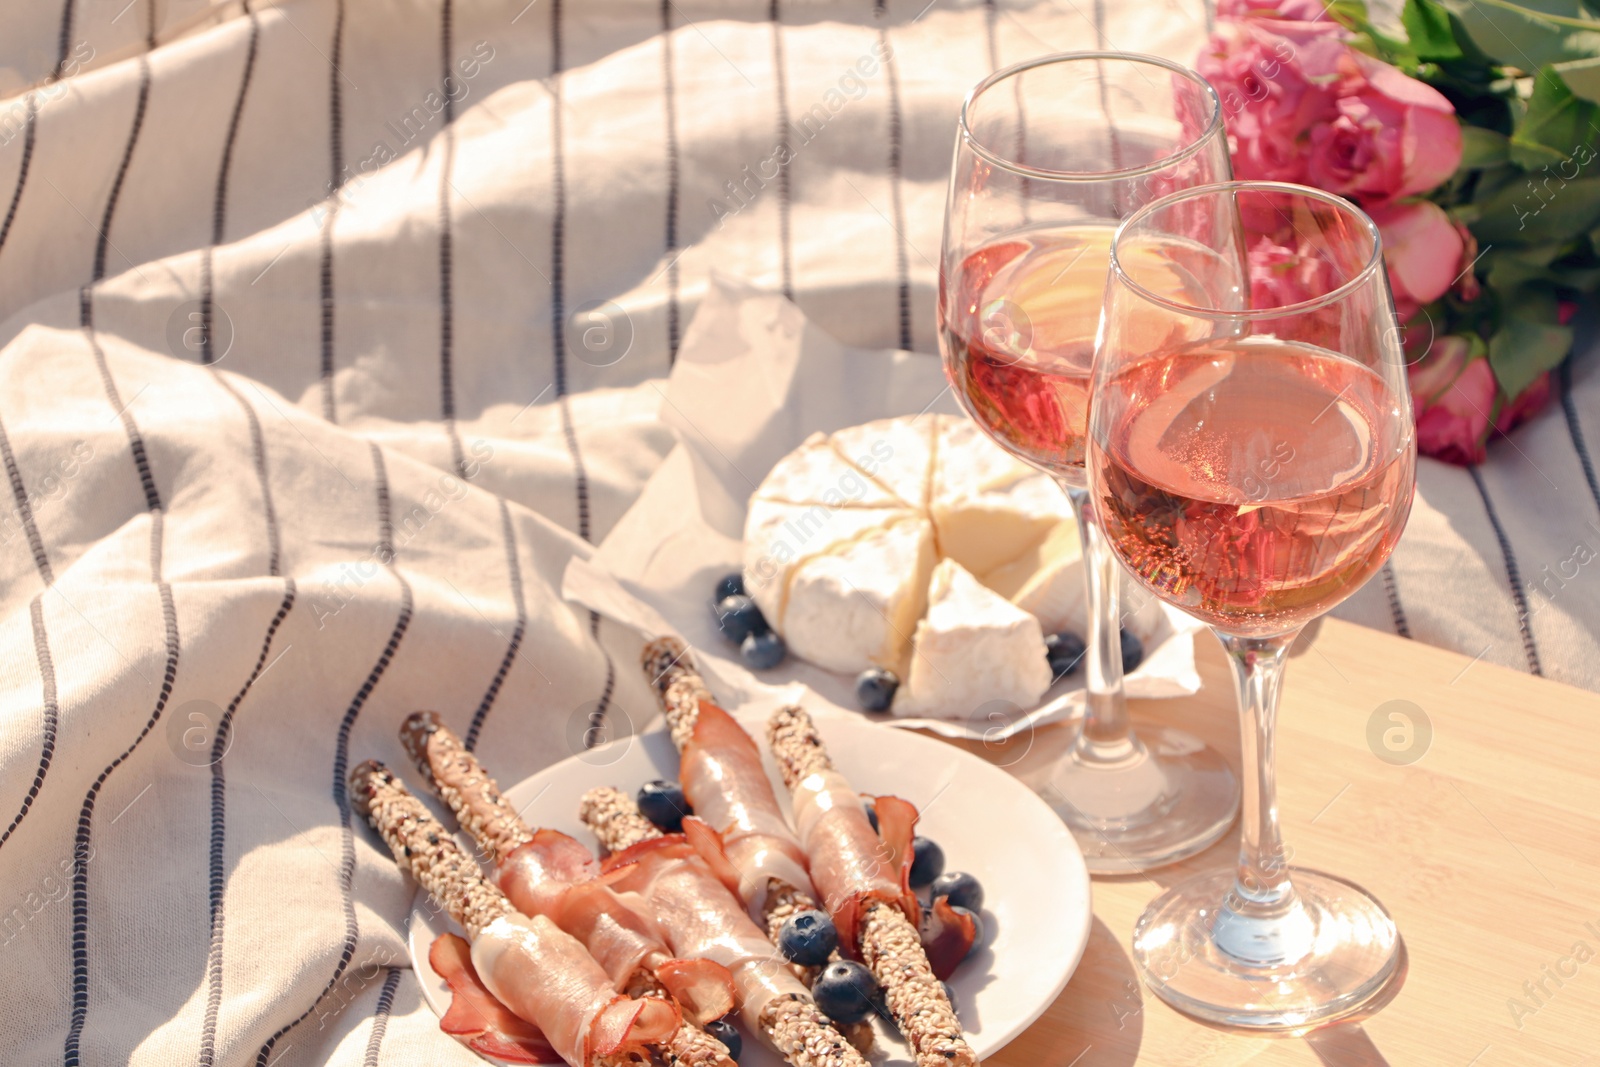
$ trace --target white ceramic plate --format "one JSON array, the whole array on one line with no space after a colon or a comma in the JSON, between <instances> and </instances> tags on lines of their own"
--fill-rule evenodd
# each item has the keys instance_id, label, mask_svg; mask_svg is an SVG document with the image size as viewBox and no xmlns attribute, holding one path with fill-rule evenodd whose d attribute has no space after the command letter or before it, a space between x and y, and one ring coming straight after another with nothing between
<instances>
[{"instance_id":1,"label":"white ceramic plate","mask_svg":"<svg viewBox=\"0 0 1600 1067\"><path fill-rule=\"evenodd\" d=\"M917 831L942 845L949 869L972 872L985 887L984 939L949 981L967 1037L981 1058L993 1054L1039 1017L1065 987L1085 948L1091 924L1090 882L1081 854L1059 818L1021 782L999 769L948 744L905 731L885 729L854 717L827 715L817 720L838 768L864 793L898 795L916 804L923 816ZM556 828L592 845L594 840L577 817L578 798L590 788L611 784L630 792L648 780L677 777L678 757L666 733L655 731L603 745L554 765L507 790L508 799L531 825ZM440 1015L449 1005L448 989L427 962L428 948L438 934L460 929L429 907L420 890L413 906L410 937L412 961L429 1005ZM913 1067L909 1052L896 1033L879 1021L878 1053L872 1058L878 1067ZM747 1034L740 1067L784 1067L777 1055ZM748 713L737 717L758 739L764 732L764 716ZM768 756L768 771L787 808L787 792Z\"/></svg>"}]
</instances>

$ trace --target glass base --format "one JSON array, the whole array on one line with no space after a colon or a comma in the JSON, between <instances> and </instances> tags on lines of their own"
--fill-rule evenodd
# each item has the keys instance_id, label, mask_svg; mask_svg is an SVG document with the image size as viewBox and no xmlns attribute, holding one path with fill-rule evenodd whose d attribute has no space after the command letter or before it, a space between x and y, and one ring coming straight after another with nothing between
<instances>
[{"instance_id":1,"label":"glass base","mask_svg":"<svg viewBox=\"0 0 1600 1067\"><path fill-rule=\"evenodd\" d=\"M1214 1024L1264 1031L1299 1030L1355 1014L1377 997L1395 974L1402 953L1398 931L1384 907L1354 884L1320 872L1291 868L1294 899L1270 916L1252 916L1232 910L1235 873L1228 869L1181 882L1156 899L1139 920L1133 935L1133 956L1145 982L1156 995L1181 1012ZM1244 959L1238 952L1257 957L1260 962ZM1236 949L1225 952L1218 940Z\"/></svg>"},{"instance_id":2,"label":"glass base","mask_svg":"<svg viewBox=\"0 0 1600 1067\"><path fill-rule=\"evenodd\" d=\"M1091 759L1076 745L1066 756L1032 775L1029 783L1066 823L1083 853L1088 870L1094 874L1131 874L1177 862L1208 848L1230 828L1238 808L1239 784L1233 772L1218 754L1195 737L1172 728L1143 729L1122 758Z\"/></svg>"}]
</instances>

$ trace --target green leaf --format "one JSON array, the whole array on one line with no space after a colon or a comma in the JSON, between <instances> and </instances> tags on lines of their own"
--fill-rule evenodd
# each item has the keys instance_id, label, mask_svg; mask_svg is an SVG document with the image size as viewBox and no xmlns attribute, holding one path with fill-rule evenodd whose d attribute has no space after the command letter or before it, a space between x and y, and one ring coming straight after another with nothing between
<instances>
[{"instance_id":1,"label":"green leaf","mask_svg":"<svg viewBox=\"0 0 1600 1067\"><path fill-rule=\"evenodd\" d=\"M1594 140L1596 120L1600 120L1600 105L1575 97L1559 73L1547 66L1536 74L1526 112L1518 122L1511 138L1510 154L1512 161L1528 169L1535 169L1562 162L1576 155ZM1575 171L1562 177L1577 176Z\"/></svg>"},{"instance_id":2,"label":"green leaf","mask_svg":"<svg viewBox=\"0 0 1600 1067\"><path fill-rule=\"evenodd\" d=\"M1353 30L1362 31L1370 27L1370 19L1365 0L1333 0L1324 8L1329 17Z\"/></svg>"},{"instance_id":3,"label":"green leaf","mask_svg":"<svg viewBox=\"0 0 1600 1067\"><path fill-rule=\"evenodd\" d=\"M1558 305L1557 293L1563 282L1562 273L1539 263L1518 259L1516 253L1495 248L1479 262L1485 283L1496 293L1507 314L1532 322L1553 325L1557 323Z\"/></svg>"},{"instance_id":4,"label":"green leaf","mask_svg":"<svg viewBox=\"0 0 1600 1067\"><path fill-rule=\"evenodd\" d=\"M1492 201L1495 196L1510 186L1523 187L1526 180L1526 173L1517 168L1508 166L1479 172L1473 194L1473 202L1480 217L1482 213L1482 206Z\"/></svg>"},{"instance_id":5,"label":"green leaf","mask_svg":"<svg viewBox=\"0 0 1600 1067\"><path fill-rule=\"evenodd\" d=\"M1509 162L1510 142L1506 136L1478 126L1464 125L1462 129L1462 158L1459 170L1470 170L1497 166Z\"/></svg>"},{"instance_id":6,"label":"green leaf","mask_svg":"<svg viewBox=\"0 0 1600 1067\"><path fill-rule=\"evenodd\" d=\"M1574 242L1567 240L1559 242L1506 251L1504 255L1505 260L1540 268L1549 267L1554 261L1571 251Z\"/></svg>"},{"instance_id":7,"label":"green leaf","mask_svg":"<svg viewBox=\"0 0 1600 1067\"><path fill-rule=\"evenodd\" d=\"M1578 0L1441 0L1445 7L1460 20L1473 45L1502 64L1530 71L1551 63L1592 58L1600 51L1600 24Z\"/></svg>"},{"instance_id":8,"label":"green leaf","mask_svg":"<svg viewBox=\"0 0 1600 1067\"><path fill-rule=\"evenodd\" d=\"M1478 217L1468 225L1482 246L1501 244L1526 247L1563 241L1600 225L1600 178L1590 178L1561 183L1559 179L1550 180L1548 186L1534 183L1532 176L1525 176L1523 180L1512 182L1476 205Z\"/></svg>"},{"instance_id":9,"label":"green leaf","mask_svg":"<svg viewBox=\"0 0 1600 1067\"><path fill-rule=\"evenodd\" d=\"M1573 331L1570 327L1537 323L1514 317L1507 317L1489 342L1489 362L1503 393L1509 397L1516 397L1543 372L1557 367L1571 350Z\"/></svg>"},{"instance_id":10,"label":"green leaf","mask_svg":"<svg viewBox=\"0 0 1600 1067\"><path fill-rule=\"evenodd\" d=\"M1462 58L1463 53L1453 34L1450 13L1436 0L1407 0L1400 16L1412 48L1421 60L1440 61Z\"/></svg>"},{"instance_id":11,"label":"green leaf","mask_svg":"<svg viewBox=\"0 0 1600 1067\"><path fill-rule=\"evenodd\" d=\"M1600 101L1600 58L1590 58L1553 64L1553 68L1557 71L1574 94L1589 101Z\"/></svg>"}]
</instances>

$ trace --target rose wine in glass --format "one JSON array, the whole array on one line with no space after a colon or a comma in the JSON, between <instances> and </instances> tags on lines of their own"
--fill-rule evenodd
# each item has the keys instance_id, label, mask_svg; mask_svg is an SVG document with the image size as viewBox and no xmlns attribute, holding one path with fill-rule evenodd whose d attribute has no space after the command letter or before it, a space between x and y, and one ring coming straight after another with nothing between
<instances>
[{"instance_id":1,"label":"rose wine in glass","mask_svg":"<svg viewBox=\"0 0 1600 1067\"><path fill-rule=\"evenodd\" d=\"M1375 225L1346 200L1303 187L1270 183L1224 183L1177 192L1149 205L1126 221L1114 239L1104 317L1097 343L1088 445L1090 490L1112 551L1148 591L1210 625L1229 655L1241 707L1244 783L1240 853L1235 867L1176 883L1151 904L1134 929L1134 959L1151 990L1178 1009L1213 1023L1263 1030L1297 1030L1347 1016L1371 1004L1393 977L1401 959L1400 937L1386 909L1362 889L1329 873L1289 867L1278 821L1274 757L1275 723L1286 655L1302 627L1355 592L1388 558L1406 524L1414 489L1415 442L1404 360ZM1215 255L1207 286L1174 300L1144 254L1150 248L1209 248ZM1173 339L1151 346L1151 322L1164 322ZM1268 262L1291 269L1267 277Z\"/></svg>"},{"instance_id":2,"label":"rose wine in glass","mask_svg":"<svg viewBox=\"0 0 1600 1067\"><path fill-rule=\"evenodd\" d=\"M1239 632L1273 633L1304 624L1334 606L1367 580L1388 558L1404 525L1411 464L1396 425L1383 416L1394 397L1384 379L1365 366L1306 344L1251 338L1181 347L1131 364L1104 383L1102 394L1117 413L1096 462L1103 528L1117 554L1134 574L1170 602L1212 626Z\"/></svg>"},{"instance_id":3,"label":"rose wine in glass","mask_svg":"<svg viewBox=\"0 0 1600 1067\"><path fill-rule=\"evenodd\" d=\"M953 311L941 332L950 358L950 371L973 416L998 443L1023 460L1051 471L1083 468L1093 350L1109 260L1112 225L1079 224L1041 230L996 241L967 255L954 280Z\"/></svg>"},{"instance_id":4,"label":"rose wine in glass","mask_svg":"<svg viewBox=\"0 0 1600 1067\"><path fill-rule=\"evenodd\" d=\"M962 109L947 209L939 298L939 330L948 379L965 410L1003 449L1056 478L1071 501L1084 553L1086 592L1085 714L1069 750L1040 773L1022 775L1069 825L1092 873L1130 873L1174 862L1207 847L1233 824L1239 784L1223 759L1196 739L1173 729L1131 730L1122 686L1118 570L1089 508L1085 470L1092 369L1113 237L1118 221L1167 192L1229 177L1227 150L1216 94L1198 75L1161 59L1122 53L1068 53L1038 58L999 72L975 88ZM1150 248L1151 267L1177 299L1197 282L1195 244ZM1152 320L1151 344L1182 341L1185 324Z\"/></svg>"},{"instance_id":5,"label":"rose wine in glass","mask_svg":"<svg viewBox=\"0 0 1600 1067\"><path fill-rule=\"evenodd\" d=\"M1003 447L1021 460L1082 484L1095 336L1098 328L1114 227L1106 224L1077 224L1025 232L993 242L968 255L950 285L955 296L941 332L949 357L950 371L973 418ZM1161 292L1182 300L1203 284L1192 274L1194 254L1175 248L1142 248L1150 275L1162 274Z\"/></svg>"}]
</instances>

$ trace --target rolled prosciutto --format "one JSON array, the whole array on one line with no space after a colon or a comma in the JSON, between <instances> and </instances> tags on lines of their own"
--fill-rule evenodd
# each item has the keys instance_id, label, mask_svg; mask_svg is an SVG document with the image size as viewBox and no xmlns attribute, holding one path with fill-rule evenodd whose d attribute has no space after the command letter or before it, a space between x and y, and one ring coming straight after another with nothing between
<instances>
[{"instance_id":1,"label":"rolled prosciutto","mask_svg":"<svg viewBox=\"0 0 1600 1067\"><path fill-rule=\"evenodd\" d=\"M641 661L667 719L670 733L680 753L680 783L694 811L721 839L723 851L737 878L735 890L757 920L770 922L778 894L803 901L815 899L803 849L787 821L763 765L758 745L733 717L713 702L682 641L668 636L647 644Z\"/></svg>"},{"instance_id":2,"label":"rolled prosciutto","mask_svg":"<svg viewBox=\"0 0 1600 1067\"><path fill-rule=\"evenodd\" d=\"M970 948L976 935L975 924L945 903L936 913L935 945L938 970L919 936L920 905L909 887L912 836L918 816L914 805L895 797L879 797L874 801L880 829L874 832L857 793L833 766L822 738L808 714L800 707L785 707L769 720L768 739L791 797L813 878L835 920L841 943L871 969L884 989L886 1005L916 1056L917 1067L973 1067L980 1061L966 1040L941 981Z\"/></svg>"},{"instance_id":3,"label":"rolled prosciutto","mask_svg":"<svg viewBox=\"0 0 1600 1067\"><path fill-rule=\"evenodd\" d=\"M726 970L711 960L674 958L653 921L625 902L599 878L600 868L590 849L568 835L549 829L532 830L509 804L490 775L435 713L424 711L409 716L401 730L402 741L423 774L482 850L494 860L497 884L517 910L526 915L543 917L582 943L619 991L640 995L671 995L691 1022L702 1025L734 1008L733 982ZM667 1045L680 1064L728 1067L732 1062L723 1046L704 1032L690 1028L676 1035Z\"/></svg>"},{"instance_id":4,"label":"rolled prosciutto","mask_svg":"<svg viewBox=\"0 0 1600 1067\"><path fill-rule=\"evenodd\" d=\"M441 974L456 993L446 1029L479 1050L529 1063L547 1063L550 1051L572 1067L609 1067L622 1057L637 1053L645 1056L681 1026L680 1010L669 1001L651 998L637 999L618 993L606 973L580 943L543 916L521 916L414 796L381 763L366 761L350 775L350 794L355 808L383 838L395 858L466 931L472 948L467 962L448 943L429 955L446 968ZM484 1002L484 993L536 1032L513 1025Z\"/></svg>"},{"instance_id":5,"label":"rolled prosciutto","mask_svg":"<svg viewBox=\"0 0 1600 1067\"><path fill-rule=\"evenodd\" d=\"M875 831L866 814L861 797L832 765L810 720L800 708L785 708L775 714L769 725L769 739L790 792L794 814L813 882L838 929L842 943L850 953L856 953L861 913L867 901L877 900L900 909L914 925L920 918L920 905L909 885L912 837L918 816L914 805L895 797L879 797L874 801L880 827Z\"/></svg>"},{"instance_id":6,"label":"rolled prosciutto","mask_svg":"<svg viewBox=\"0 0 1600 1067\"><path fill-rule=\"evenodd\" d=\"M732 976L743 1023L792 1063L812 1067L866 1067L866 1061L815 1007L805 986L800 983L775 947L685 835L668 835L645 840L609 857L604 864L607 882L625 896L635 898L655 917L677 955L712 960L724 966Z\"/></svg>"}]
</instances>

